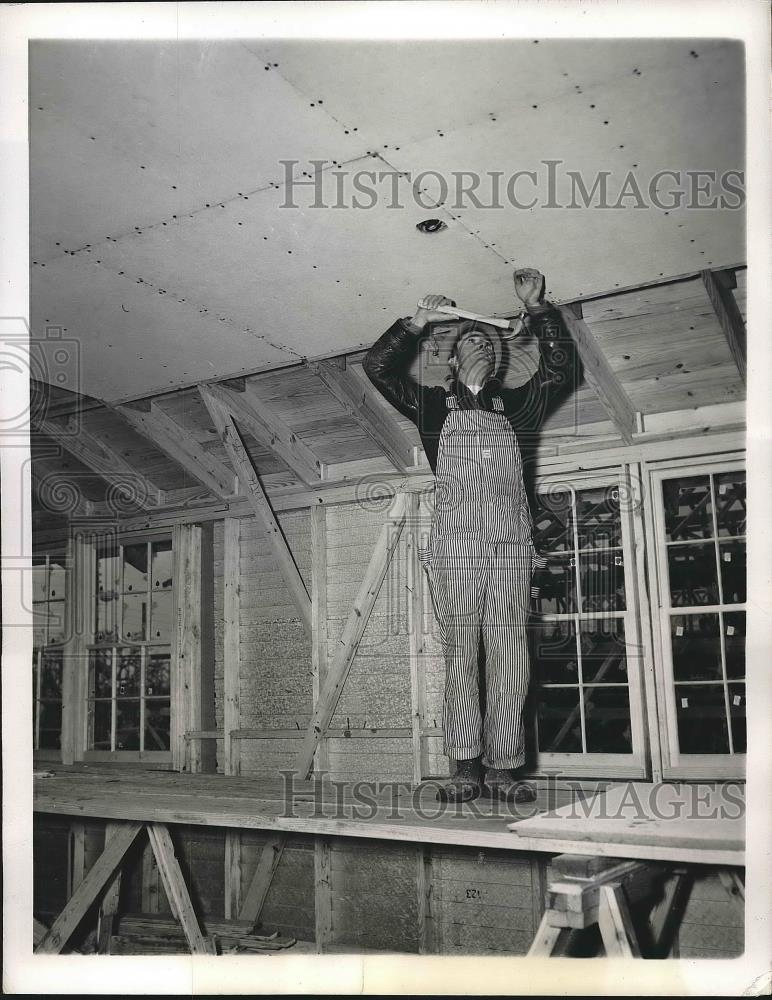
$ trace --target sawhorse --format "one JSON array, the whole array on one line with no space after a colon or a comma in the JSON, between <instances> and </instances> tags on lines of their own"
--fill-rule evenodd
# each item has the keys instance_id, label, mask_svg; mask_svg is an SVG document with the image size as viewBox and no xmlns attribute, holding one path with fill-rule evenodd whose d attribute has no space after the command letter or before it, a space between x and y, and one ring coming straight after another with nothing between
<instances>
[{"instance_id":1,"label":"sawhorse","mask_svg":"<svg viewBox=\"0 0 772 1000\"><path fill-rule=\"evenodd\" d=\"M98 928L99 952L108 953L113 921L118 909L122 863L127 853L142 830L146 829L173 915L181 926L192 954L216 954L216 941L202 932L185 883L167 826L163 823L127 821L107 823L104 850L88 873L75 890L61 913L33 950L38 954L59 954L91 906L101 897Z\"/></svg>"}]
</instances>

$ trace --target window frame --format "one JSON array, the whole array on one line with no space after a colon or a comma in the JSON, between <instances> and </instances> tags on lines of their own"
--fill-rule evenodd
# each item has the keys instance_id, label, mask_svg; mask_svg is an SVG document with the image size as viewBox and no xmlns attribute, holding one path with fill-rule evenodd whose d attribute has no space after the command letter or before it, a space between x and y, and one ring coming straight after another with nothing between
<instances>
[{"instance_id":1,"label":"window frame","mask_svg":"<svg viewBox=\"0 0 772 1000\"><path fill-rule=\"evenodd\" d=\"M33 549L30 566L33 577L32 604L33 626L33 643L31 667L36 681L32 699L33 760L61 762L63 736L65 728L64 715L65 711L66 667L67 652L71 634L71 609L73 578L71 570L68 550L66 544L56 544L49 547ZM62 659L62 668L60 685L61 721L59 733L59 747L39 747L40 714L39 710L42 675L41 667L45 653L50 650L58 651ZM35 646L34 629L34 607L36 603L50 604L50 566L52 561L56 561L64 570L64 588L62 629L64 634L61 643L48 643L48 624L46 624L46 642L39 646ZM39 559L45 559L46 573L46 602L35 602L34 597L34 567Z\"/></svg>"},{"instance_id":2,"label":"window frame","mask_svg":"<svg viewBox=\"0 0 772 1000\"><path fill-rule=\"evenodd\" d=\"M81 665L83 693L79 709L82 714L82 742L80 759L88 763L123 763L173 767L172 743L175 731L175 713L174 625L176 618L177 596L175 569L174 533L171 528L157 528L144 531L104 535L95 539L90 555L90 571L80 583L82 599L91 610L89 616L89 633L84 639ZM169 652L169 673L170 750L143 750L94 749L89 747L91 708L96 700L90 696L91 653L99 650L111 652L112 677L111 692L111 747L115 742L116 704L115 687L117 661L123 649L137 649L140 655L140 673L137 699L140 706L140 736L145 718L144 670L148 655L155 648ZM121 635L122 604L125 594L121 585L118 589L116 607L117 611L116 634L112 640L99 642L96 638L97 628L96 602L98 598L97 566L100 552L109 543L117 548L122 572L124 547L139 544L151 545L159 541L170 541L172 548L172 586L159 592L170 593L172 612L169 638L163 641L143 640L124 640ZM151 577L152 563L152 548L148 552L148 580L146 593L149 609L153 593Z\"/></svg>"},{"instance_id":3,"label":"window frame","mask_svg":"<svg viewBox=\"0 0 772 1000\"><path fill-rule=\"evenodd\" d=\"M640 561L644 557L639 540L642 536L642 499L640 495L637 463L620 462L608 466L578 472L563 470L537 475L534 485L536 495L546 487L562 483L574 490L617 487L621 494L632 498L632 503L620 506L620 522L626 603L624 612L602 613L584 612L561 616L551 615L540 616L539 621L563 620L579 624L583 621L620 619L624 622L626 647L637 647L641 654L626 657L632 743L632 753L564 753L536 750L533 774L558 773L562 776L584 777L647 778L651 772L646 687L646 675L653 669L653 653L646 631L648 627L648 603L641 599ZM583 682L580 687L589 686Z\"/></svg>"},{"instance_id":4,"label":"window frame","mask_svg":"<svg viewBox=\"0 0 772 1000\"><path fill-rule=\"evenodd\" d=\"M676 692L672 655L670 621L673 614L690 614L689 610L672 606L670 595L663 489L663 482L687 470L689 476L716 475L727 472L747 471L747 460L743 452L733 452L728 454L682 460L669 460L650 464L647 478L652 530L652 537L648 559L654 635L658 653L657 688L658 692L660 740L663 778L699 778L744 779L746 771L746 754L733 753L719 754L682 754L678 747ZM741 604L719 604L706 606L706 612L747 612L747 601ZM725 682L726 671L722 653L722 678ZM717 539L713 537L708 540L715 546Z\"/></svg>"}]
</instances>

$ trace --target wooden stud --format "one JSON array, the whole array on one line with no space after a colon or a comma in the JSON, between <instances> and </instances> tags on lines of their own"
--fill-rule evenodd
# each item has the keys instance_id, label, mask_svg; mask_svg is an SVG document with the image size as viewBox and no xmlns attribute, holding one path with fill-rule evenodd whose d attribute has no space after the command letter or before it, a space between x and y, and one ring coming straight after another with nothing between
<instances>
[{"instance_id":1,"label":"wooden stud","mask_svg":"<svg viewBox=\"0 0 772 1000\"><path fill-rule=\"evenodd\" d=\"M68 858L69 862L68 881L68 899L74 892L85 878L85 827L82 821L73 821L70 826L69 837L69 853Z\"/></svg>"},{"instance_id":2,"label":"wooden stud","mask_svg":"<svg viewBox=\"0 0 772 1000\"><path fill-rule=\"evenodd\" d=\"M231 735L240 725L240 520L236 518L224 518L224 567L223 686L223 746L224 770L227 775L238 775L240 771L240 742L232 739ZM228 829L225 832L225 884L224 901L225 917L229 918L240 911L241 903L241 831Z\"/></svg>"},{"instance_id":3,"label":"wooden stud","mask_svg":"<svg viewBox=\"0 0 772 1000\"><path fill-rule=\"evenodd\" d=\"M311 602L308 592L268 498L230 412L206 386L200 385L199 392L218 431L241 484L258 519L264 525L267 537L273 548L284 580L297 608L306 632L310 636L312 631L311 614Z\"/></svg>"},{"instance_id":4,"label":"wooden stud","mask_svg":"<svg viewBox=\"0 0 772 1000\"><path fill-rule=\"evenodd\" d=\"M309 447L302 442L277 414L271 412L269 406L254 396L250 390L236 392L222 385L209 383L204 386L208 394L226 408L241 427L247 431L290 469L306 484L313 485L321 480L321 464Z\"/></svg>"},{"instance_id":5,"label":"wooden stud","mask_svg":"<svg viewBox=\"0 0 772 1000\"><path fill-rule=\"evenodd\" d=\"M423 667L424 643L423 610L423 570L419 562L420 525L420 496L412 493L406 496L407 526L406 553L406 592L410 666L412 746L413 758L413 784L417 787L423 779L426 763L422 733L424 725L425 695L425 679Z\"/></svg>"},{"instance_id":6,"label":"wooden stud","mask_svg":"<svg viewBox=\"0 0 772 1000\"><path fill-rule=\"evenodd\" d=\"M404 494L399 494L396 499L378 538L354 604L335 650L331 664L305 736L296 767L301 779L307 779L311 772L317 746L333 715L382 584L387 573L402 532L406 515L406 503Z\"/></svg>"},{"instance_id":7,"label":"wooden stud","mask_svg":"<svg viewBox=\"0 0 772 1000\"><path fill-rule=\"evenodd\" d=\"M174 703L171 740L173 766L179 770L183 768L188 753L190 771L199 771L201 763L201 747L198 741L185 742L184 735L187 731L201 729L201 668L202 646L201 640L202 534L201 525L177 525L173 531L174 570L173 590L175 605L175 625L172 640L172 687Z\"/></svg>"},{"instance_id":8,"label":"wooden stud","mask_svg":"<svg viewBox=\"0 0 772 1000\"><path fill-rule=\"evenodd\" d=\"M588 382L594 389L605 411L626 444L631 445L636 428L636 410L626 391L612 369L586 322L581 317L581 307L576 305L558 307L584 367L585 376Z\"/></svg>"},{"instance_id":9,"label":"wooden stud","mask_svg":"<svg viewBox=\"0 0 772 1000\"><path fill-rule=\"evenodd\" d=\"M121 862L142 827L142 823L129 821L121 824L119 829L106 844L102 853L76 890L44 938L35 949L35 954L59 954L64 946Z\"/></svg>"},{"instance_id":10,"label":"wooden stud","mask_svg":"<svg viewBox=\"0 0 772 1000\"><path fill-rule=\"evenodd\" d=\"M743 383L747 381L747 363L746 326L732 291L737 284L732 271L719 271L703 270L700 275L710 301L721 327Z\"/></svg>"},{"instance_id":11,"label":"wooden stud","mask_svg":"<svg viewBox=\"0 0 772 1000\"><path fill-rule=\"evenodd\" d=\"M154 401L149 412L142 412L127 406L113 407L114 411L139 433L167 455L219 499L225 499L238 493L233 475L222 462L208 452L191 437L184 428L163 411Z\"/></svg>"},{"instance_id":12,"label":"wooden stud","mask_svg":"<svg viewBox=\"0 0 772 1000\"><path fill-rule=\"evenodd\" d=\"M344 408L349 417L355 421L379 447L397 470L404 472L415 465L415 449L404 431L371 384L365 377L359 377L353 369L330 361L323 361L308 366Z\"/></svg>"},{"instance_id":13,"label":"wooden stud","mask_svg":"<svg viewBox=\"0 0 772 1000\"><path fill-rule=\"evenodd\" d=\"M332 942L332 890L331 839L317 836L315 840L314 876L315 894L315 938L316 950L317 954L323 954Z\"/></svg>"},{"instance_id":14,"label":"wooden stud","mask_svg":"<svg viewBox=\"0 0 772 1000\"><path fill-rule=\"evenodd\" d=\"M102 954L110 954L110 941L113 934L115 919L119 911L120 894L122 879L122 874L120 866L109 883L99 908L97 922L97 953ZM120 829L121 823L107 823L105 829L105 841L109 841Z\"/></svg>"},{"instance_id":15,"label":"wooden stud","mask_svg":"<svg viewBox=\"0 0 772 1000\"><path fill-rule=\"evenodd\" d=\"M74 421L59 423L49 419L38 420L33 431L37 430L58 443L66 451L111 485L116 479L119 484L124 483L140 509L151 509L165 503L164 493L160 490L140 471L133 466L118 452L105 444L94 434L81 425L77 425Z\"/></svg>"},{"instance_id":16,"label":"wooden stud","mask_svg":"<svg viewBox=\"0 0 772 1000\"><path fill-rule=\"evenodd\" d=\"M78 530L68 541L69 591L67 596L68 634L64 649L62 686L63 704L62 727L62 763L71 764L81 759L88 744L87 686L88 682L88 644L92 639L95 628L95 603L92 596L95 591L96 553L98 538L95 532Z\"/></svg>"},{"instance_id":17,"label":"wooden stud","mask_svg":"<svg viewBox=\"0 0 772 1000\"><path fill-rule=\"evenodd\" d=\"M213 940L204 936L198 923L180 867L175 854L173 844L167 826L159 823L149 823L148 832L166 893L177 918L180 922L192 954L216 954Z\"/></svg>"},{"instance_id":18,"label":"wooden stud","mask_svg":"<svg viewBox=\"0 0 772 1000\"><path fill-rule=\"evenodd\" d=\"M419 954L434 954L438 953L437 928L437 916L435 912L435 885L433 875L433 865L431 849L430 845L420 844L416 849L417 871L418 940Z\"/></svg>"},{"instance_id":19,"label":"wooden stud","mask_svg":"<svg viewBox=\"0 0 772 1000\"><path fill-rule=\"evenodd\" d=\"M154 914L160 912L160 893L159 874L152 847L148 841L143 850L141 862L141 911L146 914Z\"/></svg>"},{"instance_id":20,"label":"wooden stud","mask_svg":"<svg viewBox=\"0 0 772 1000\"><path fill-rule=\"evenodd\" d=\"M328 620L327 597L327 513L323 506L311 507L312 597L312 694L314 707L316 706L328 671ZM326 740L323 735L319 742L316 755L316 767L318 772L323 773L329 769L329 761Z\"/></svg>"},{"instance_id":21,"label":"wooden stud","mask_svg":"<svg viewBox=\"0 0 772 1000\"><path fill-rule=\"evenodd\" d=\"M275 872L281 859L286 842L286 834L278 834L267 839L263 847L257 867L239 913L239 920L249 922L254 929L257 924Z\"/></svg>"}]
</instances>

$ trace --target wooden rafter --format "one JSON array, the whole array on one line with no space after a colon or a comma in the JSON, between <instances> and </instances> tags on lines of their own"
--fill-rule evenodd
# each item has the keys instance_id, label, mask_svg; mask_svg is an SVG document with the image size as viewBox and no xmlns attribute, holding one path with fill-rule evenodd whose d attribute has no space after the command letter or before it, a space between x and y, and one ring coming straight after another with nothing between
<instances>
[{"instance_id":1,"label":"wooden rafter","mask_svg":"<svg viewBox=\"0 0 772 1000\"><path fill-rule=\"evenodd\" d=\"M311 486L321 480L321 464L309 447L298 439L286 423L274 413L248 389L237 391L225 385L212 383L205 386L209 394L229 410L242 428L250 433L265 447L271 451L305 483Z\"/></svg>"},{"instance_id":2,"label":"wooden rafter","mask_svg":"<svg viewBox=\"0 0 772 1000\"><path fill-rule=\"evenodd\" d=\"M577 303L559 307L567 328L575 344L584 368L585 377L596 393L603 408L626 444L631 444L637 427L636 420L636 410L626 391L613 371L589 327L582 317L581 306Z\"/></svg>"},{"instance_id":3,"label":"wooden rafter","mask_svg":"<svg viewBox=\"0 0 772 1000\"><path fill-rule=\"evenodd\" d=\"M98 509L98 505L83 495L77 484L78 473L57 467L52 460L52 456L34 457L31 463L31 476L39 505L53 514L63 517L92 517ZM77 496L71 496L72 489L77 492ZM68 507L67 503L71 497L72 501Z\"/></svg>"},{"instance_id":4,"label":"wooden rafter","mask_svg":"<svg viewBox=\"0 0 772 1000\"><path fill-rule=\"evenodd\" d=\"M54 441L83 464L110 484L114 482L130 492L138 507L148 509L163 505L166 496L144 474L133 466L117 452L107 446L94 434L82 426L78 426L73 418L62 424L47 418L37 422L36 429Z\"/></svg>"},{"instance_id":5,"label":"wooden rafter","mask_svg":"<svg viewBox=\"0 0 772 1000\"><path fill-rule=\"evenodd\" d=\"M741 378L745 384L747 363L746 352L746 330L743 318L732 291L737 286L734 272L730 270L720 271L705 270L701 272L701 277L714 311L718 319Z\"/></svg>"},{"instance_id":6,"label":"wooden rafter","mask_svg":"<svg viewBox=\"0 0 772 1000\"><path fill-rule=\"evenodd\" d=\"M258 519L262 522L277 559L281 573L297 608L306 632L311 636L311 600L287 542L241 437L231 412L210 390L207 386L201 385L199 391L220 436L227 453Z\"/></svg>"},{"instance_id":7,"label":"wooden rafter","mask_svg":"<svg viewBox=\"0 0 772 1000\"><path fill-rule=\"evenodd\" d=\"M405 472L415 465L415 449L396 419L379 398L375 389L366 379L357 375L343 360L341 365L330 361L309 364L309 370L317 376L350 416L380 448L398 471Z\"/></svg>"},{"instance_id":8,"label":"wooden rafter","mask_svg":"<svg viewBox=\"0 0 772 1000\"><path fill-rule=\"evenodd\" d=\"M166 454L218 498L224 499L238 493L232 472L218 459L210 454L187 433L185 429L160 408L154 400L147 412L123 405L117 406L113 410L141 435Z\"/></svg>"}]
</instances>

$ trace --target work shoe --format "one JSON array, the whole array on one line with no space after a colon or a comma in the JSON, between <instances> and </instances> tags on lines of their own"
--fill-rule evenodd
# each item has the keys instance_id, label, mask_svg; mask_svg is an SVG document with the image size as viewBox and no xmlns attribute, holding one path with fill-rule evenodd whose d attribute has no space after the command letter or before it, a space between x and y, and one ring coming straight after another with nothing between
<instances>
[{"instance_id":1,"label":"work shoe","mask_svg":"<svg viewBox=\"0 0 772 1000\"><path fill-rule=\"evenodd\" d=\"M535 801L538 795L534 786L524 782L516 776L516 772L509 769L502 769L486 767L482 790L484 795L491 798L496 798L510 802L522 803Z\"/></svg>"},{"instance_id":2,"label":"work shoe","mask_svg":"<svg viewBox=\"0 0 772 1000\"><path fill-rule=\"evenodd\" d=\"M482 789L481 778L481 762L480 757L466 760L457 760L456 765L456 773L437 789L437 797L440 801L453 802L465 802L475 800L480 794Z\"/></svg>"}]
</instances>

